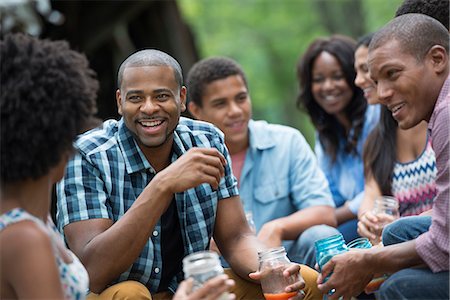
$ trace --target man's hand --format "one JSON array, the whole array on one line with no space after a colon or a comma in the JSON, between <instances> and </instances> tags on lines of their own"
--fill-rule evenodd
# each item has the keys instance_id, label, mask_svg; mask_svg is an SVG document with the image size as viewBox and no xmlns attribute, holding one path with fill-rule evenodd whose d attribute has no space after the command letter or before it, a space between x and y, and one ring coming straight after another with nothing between
<instances>
[{"instance_id":1,"label":"man's hand","mask_svg":"<svg viewBox=\"0 0 450 300\"><path fill-rule=\"evenodd\" d=\"M176 193L185 191L204 183L210 184L214 189L218 188L221 179L224 175L224 167L227 162L223 155L216 148L191 148L178 159L156 175L162 184L167 184L171 193Z\"/></svg>"},{"instance_id":2,"label":"man's hand","mask_svg":"<svg viewBox=\"0 0 450 300\"><path fill-rule=\"evenodd\" d=\"M369 250L358 249L354 249L346 253L337 255L330 259L322 268L322 272L319 276L317 281L319 289L325 294L332 290L335 292L327 298L331 300L338 299L342 296L344 300L351 299L352 296L358 296L370 281L372 279L373 275L369 265L364 260L364 254ZM324 284L323 279L332 274Z\"/></svg>"},{"instance_id":3,"label":"man's hand","mask_svg":"<svg viewBox=\"0 0 450 300\"><path fill-rule=\"evenodd\" d=\"M300 265L292 263L284 269L283 274L283 276L287 278L291 277L291 276L296 278L298 280L292 284L286 287L285 290L286 293L298 292L298 294L290 299L293 300L299 300L304 298L304 292L302 291L305 287L305 283L301 275L300 274ZM250 272L249 277L254 280L260 281L263 276L264 276L261 272L257 271L257 272L251 273Z\"/></svg>"},{"instance_id":4,"label":"man's hand","mask_svg":"<svg viewBox=\"0 0 450 300\"><path fill-rule=\"evenodd\" d=\"M218 299L234 285L234 281L232 279L228 279L228 275L221 275L216 277L209 280L196 290L192 292L193 283L193 279L189 278L181 282L172 300L196 300L200 299L209 300L214 300ZM224 299L231 300L235 299L235 295L230 293L227 298L222 298Z\"/></svg>"},{"instance_id":5,"label":"man's hand","mask_svg":"<svg viewBox=\"0 0 450 300\"><path fill-rule=\"evenodd\" d=\"M263 225L257 236L260 241L267 245L268 248L278 247L282 245L282 229L280 225L275 221L277 220L273 220Z\"/></svg>"}]
</instances>

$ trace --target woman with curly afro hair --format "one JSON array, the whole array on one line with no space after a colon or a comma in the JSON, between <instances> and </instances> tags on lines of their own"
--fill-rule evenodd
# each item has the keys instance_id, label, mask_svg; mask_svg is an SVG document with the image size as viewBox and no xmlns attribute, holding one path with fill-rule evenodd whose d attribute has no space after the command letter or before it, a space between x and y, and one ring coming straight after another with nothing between
<instances>
[{"instance_id":1,"label":"woman with curly afro hair","mask_svg":"<svg viewBox=\"0 0 450 300\"><path fill-rule=\"evenodd\" d=\"M80 261L66 248L49 215L52 186L63 177L66 163L72 152L72 144L77 134L82 131L96 111L96 96L98 85L94 71L89 68L87 59L81 54L70 49L66 42L42 40L21 34L10 34L0 41L1 73L0 108L1 113L0 194L0 242L1 246L0 259L1 272L0 277L1 290L0 298L10 299L25 298L54 299L84 299L88 286L88 275Z\"/></svg>"},{"instance_id":2,"label":"woman with curly afro hair","mask_svg":"<svg viewBox=\"0 0 450 300\"><path fill-rule=\"evenodd\" d=\"M356 75L354 67L354 55L356 43L353 39L340 35L334 35L327 38L319 38L311 43L297 65L297 71L300 87L297 105L306 109L316 129L316 141L315 150L319 163L327 178L336 208L336 218L338 222L338 228L347 242L357 237L357 212L363 195L364 179L362 155L363 145L367 136L379 120L379 108L375 106L368 106L361 89L356 86L354 82Z\"/></svg>"}]
</instances>

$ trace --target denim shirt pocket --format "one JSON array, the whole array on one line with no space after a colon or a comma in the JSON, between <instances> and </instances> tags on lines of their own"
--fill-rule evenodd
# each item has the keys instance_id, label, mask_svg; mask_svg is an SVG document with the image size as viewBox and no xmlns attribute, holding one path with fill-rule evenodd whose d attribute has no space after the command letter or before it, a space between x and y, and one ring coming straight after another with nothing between
<instances>
[{"instance_id":1,"label":"denim shirt pocket","mask_svg":"<svg viewBox=\"0 0 450 300\"><path fill-rule=\"evenodd\" d=\"M281 179L274 182L269 183L265 183L259 186L255 187L254 195L256 201L262 204L268 204L275 201L284 200L289 200L289 183L287 179Z\"/></svg>"}]
</instances>

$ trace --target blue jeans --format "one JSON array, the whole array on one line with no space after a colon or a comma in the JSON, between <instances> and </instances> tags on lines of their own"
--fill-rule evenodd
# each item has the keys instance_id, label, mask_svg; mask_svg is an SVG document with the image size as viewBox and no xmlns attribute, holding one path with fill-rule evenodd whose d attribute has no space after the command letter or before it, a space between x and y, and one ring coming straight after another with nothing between
<instances>
[{"instance_id":1,"label":"blue jeans","mask_svg":"<svg viewBox=\"0 0 450 300\"><path fill-rule=\"evenodd\" d=\"M412 216L408 217L403 217L388 225L383 229L382 240L384 245L390 245L412 240L416 238L423 233L429 230L429 228L431 225L431 216Z\"/></svg>"},{"instance_id":2,"label":"blue jeans","mask_svg":"<svg viewBox=\"0 0 450 300\"><path fill-rule=\"evenodd\" d=\"M420 300L427 299L449 299L449 271L444 272L434 273L428 268L408 268L397 272L390 276L381 286L378 292L376 292L377 299L385 300L402 299L416 299Z\"/></svg>"},{"instance_id":3,"label":"blue jeans","mask_svg":"<svg viewBox=\"0 0 450 300\"><path fill-rule=\"evenodd\" d=\"M449 271L434 273L428 268L424 267L422 268L409 268L398 271L389 277L381 286L379 290L376 294L378 299L449 299ZM413 216L401 218L385 227L383 231L382 237L384 245L390 245L405 242L416 238L421 234L429 230L431 223L431 216Z\"/></svg>"},{"instance_id":4,"label":"blue jeans","mask_svg":"<svg viewBox=\"0 0 450 300\"><path fill-rule=\"evenodd\" d=\"M326 225L316 225L309 228L302 233L295 241L290 241L282 243L286 248L288 257L291 261L307 265L312 268L314 268L316 263L315 254L315 241L321 239L334 235L339 234L339 232L336 228Z\"/></svg>"},{"instance_id":5,"label":"blue jeans","mask_svg":"<svg viewBox=\"0 0 450 300\"><path fill-rule=\"evenodd\" d=\"M345 242L348 243L355 239L360 237L358 233L357 232L357 227L358 219L356 218L345 222L338 226L338 228L339 232L343 235Z\"/></svg>"}]
</instances>

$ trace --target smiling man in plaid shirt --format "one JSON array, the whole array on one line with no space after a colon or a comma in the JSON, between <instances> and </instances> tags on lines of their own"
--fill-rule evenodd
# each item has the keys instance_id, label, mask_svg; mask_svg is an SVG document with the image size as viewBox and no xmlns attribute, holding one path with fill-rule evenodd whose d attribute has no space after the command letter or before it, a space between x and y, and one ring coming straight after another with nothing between
<instances>
[{"instance_id":1,"label":"smiling man in plaid shirt","mask_svg":"<svg viewBox=\"0 0 450 300\"><path fill-rule=\"evenodd\" d=\"M158 50L142 50L128 57L121 65L118 75L118 88L116 95L118 110L122 117L119 121L108 120L99 128L80 136L75 145L77 153L69 162L64 180L58 184L58 224L70 248L79 256L89 272L92 292L88 298L112 299L112 295L134 299L152 299L164 299L171 298L182 278L182 258L188 254L207 249L212 235L215 239L220 249L229 262L234 272L248 281L241 280L230 271L228 275L236 280L236 296L250 299L263 298L258 284L259 273L249 275L257 270L257 252L265 248L250 231L239 199L236 180L231 171L229 154L224 144L223 134L210 124L179 117L185 109L186 89L182 84L181 68L174 58ZM289 288L295 292L304 286L301 279ZM289 274L298 273L300 266L293 264L288 268ZM225 278L217 287L227 288ZM310 289L305 289L308 296L312 293Z\"/></svg>"}]
</instances>

